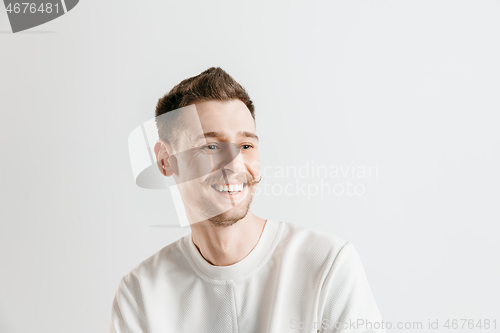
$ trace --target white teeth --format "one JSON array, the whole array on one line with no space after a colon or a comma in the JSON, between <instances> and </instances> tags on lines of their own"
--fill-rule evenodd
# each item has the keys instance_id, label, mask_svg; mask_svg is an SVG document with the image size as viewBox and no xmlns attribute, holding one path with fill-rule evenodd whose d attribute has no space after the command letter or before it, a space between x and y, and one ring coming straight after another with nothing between
<instances>
[{"instance_id":1,"label":"white teeth","mask_svg":"<svg viewBox=\"0 0 500 333\"><path fill-rule=\"evenodd\" d=\"M220 192L239 192L243 190L244 184L242 183L238 184L222 185L214 185L214 188Z\"/></svg>"}]
</instances>

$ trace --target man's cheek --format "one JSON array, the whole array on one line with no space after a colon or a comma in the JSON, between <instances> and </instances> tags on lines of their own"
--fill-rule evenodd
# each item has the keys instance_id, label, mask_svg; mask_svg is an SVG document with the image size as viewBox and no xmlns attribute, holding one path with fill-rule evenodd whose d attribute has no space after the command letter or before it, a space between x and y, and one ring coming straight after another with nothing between
<instances>
[{"instance_id":1,"label":"man's cheek","mask_svg":"<svg viewBox=\"0 0 500 333\"><path fill-rule=\"evenodd\" d=\"M259 159L252 159L248 157L247 157L245 161L247 166L247 170L249 171L251 175L255 177L257 174L257 179L260 175L260 167L261 167Z\"/></svg>"}]
</instances>

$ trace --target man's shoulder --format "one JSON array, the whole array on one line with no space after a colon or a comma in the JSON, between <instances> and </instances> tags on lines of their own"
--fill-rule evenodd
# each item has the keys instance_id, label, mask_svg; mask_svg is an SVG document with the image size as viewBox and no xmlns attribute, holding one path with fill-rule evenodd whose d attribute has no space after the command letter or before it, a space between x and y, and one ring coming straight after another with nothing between
<instances>
[{"instance_id":1,"label":"man's shoulder","mask_svg":"<svg viewBox=\"0 0 500 333\"><path fill-rule=\"evenodd\" d=\"M300 242L302 244L313 245L314 243L318 243L326 245L330 247L340 248L345 245L347 241L340 237L334 234L315 228L307 226L292 222L285 222L284 237L287 237L291 240Z\"/></svg>"},{"instance_id":2,"label":"man's shoulder","mask_svg":"<svg viewBox=\"0 0 500 333\"><path fill-rule=\"evenodd\" d=\"M174 272L178 270L186 268L187 261L182 251L182 247L181 243L185 237L183 237L167 245L140 263L127 274L128 277L133 277L137 279L156 279L160 274L168 272Z\"/></svg>"},{"instance_id":3,"label":"man's shoulder","mask_svg":"<svg viewBox=\"0 0 500 333\"><path fill-rule=\"evenodd\" d=\"M281 245L284 251L291 253L296 257L305 260L311 260L314 262L323 263L326 261L333 261L343 247L349 242L333 234L314 228L290 222L286 222L284 225Z\"/></svg>"}]
</instances>

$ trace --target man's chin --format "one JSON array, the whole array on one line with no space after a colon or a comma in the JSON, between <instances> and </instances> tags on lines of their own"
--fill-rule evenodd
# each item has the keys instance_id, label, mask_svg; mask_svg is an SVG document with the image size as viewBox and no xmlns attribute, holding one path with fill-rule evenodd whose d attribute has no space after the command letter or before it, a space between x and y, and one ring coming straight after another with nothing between
<instances>
[{"instance_id":1,"label":"man's chin","mask_svg":"<svg viewBox=\"0 0 500 333\"><path fill-rule=\"evenodd\" d=\"M235 207L225 212L215 216L208 218L208 222L209 220L213 226L221 226L226 227L234 224L245 217L248 213L249 209L249 205L245 206L247 207L239 208Z\"/></svg>"},{"instance_id":2,"label":"man's chin","mask_svg":"<svg viewBox=\"0 0 500 333\"><path fill-rule=\"evenodd\" d=\"M229 226L244 218L248 213L253 198L254 190L252 187L250 191L245 191L245 195L244 198L239 198L239 202L229 201L224 197L220 197L218 193L215 199L212 193L198 197L194 203L190 205L192 208L192 213L188 217L190 224L195 224L204 220L210 221L213 226ZM215 191L210 186L210 191Z\"/></svg>"}]
</instances>

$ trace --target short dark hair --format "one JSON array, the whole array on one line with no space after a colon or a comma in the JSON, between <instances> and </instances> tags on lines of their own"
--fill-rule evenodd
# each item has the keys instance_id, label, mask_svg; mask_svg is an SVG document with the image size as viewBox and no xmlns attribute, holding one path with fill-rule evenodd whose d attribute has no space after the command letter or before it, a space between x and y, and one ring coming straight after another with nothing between
<instances>
[{"instance_id":1,"label":"short dark hair","mask_svg":"<svg viewBox=\"0 0 500 333\"><path fill-rule=\"evenodd\" d=\"M254 105L245 89L220 67L211 67L198 75L182 81L174 87L158 101L155 114L159 138L173 145L177 144L175 133L175 119L163 116L169 112L197 102L212 100L227 101L238 99L242 101L247 107L255 121ZM174 118L179 113L173 112Z\"/></svg>"}]
</instances>

